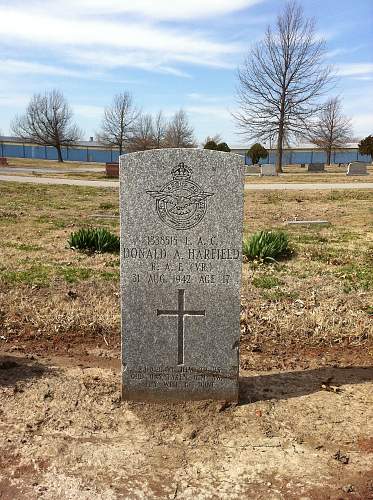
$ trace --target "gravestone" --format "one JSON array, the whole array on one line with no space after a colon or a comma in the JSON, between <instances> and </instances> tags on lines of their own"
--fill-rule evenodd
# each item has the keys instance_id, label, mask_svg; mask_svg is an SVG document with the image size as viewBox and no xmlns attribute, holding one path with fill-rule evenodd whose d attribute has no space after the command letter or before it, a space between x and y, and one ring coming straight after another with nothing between
<instances>
[{"instance_id":1,"label":"gravestone","mask_svg":"<svg viewBox=\"0 0 373 500\"><path fill-rule=\"evenodd\" d=\"M325 172L325 164L323 163L309 163L308 166L307 171L310 172Z\"/></svg>"},{"instance_id":2,"label":"gravestone","mask_svg":"<svg viewBox=\"0 0 373 500\"><path fill-rule=\"evenodd\" d=\"M364 175L369 175L368 171L367 170L368 163L364 162L355 161L348 164L347 172L346 174L347 176Z\"/></svg>"},{"instance_id":3,"label":"gravestone","mask_svg":"<svg viewBox=\"0 0 373 500\"><path fill-rule=\"evenodd\" d=\"M245 172L247 174L260 174L261 170L261 169L260 165L256 164L252 164L254 165L246 165Z\"/></svg>"},{"instance_id":4,"label":"gravestone","mask_svg":"<svg viewBox=\"0 0 373 500\"><path fill-rule=\"evenodd\" d=\"M261 176L276 176L278 175L275 164L262 164L261 167Z\"/></svg>"},{"instance_id":5,"label":"gravestone","mask_svg":"<svg viewBox=\"0 0 373 500\"><path fill-rule=\"evenodd\" d=\"M211 399L236 401L238 397L238 372L240 300L244 165L242 155L207 150L184 149L162 149L123 155L120 160L122 338L122 398L129 400L194 400Z\"/></svg>"}]
</instances>

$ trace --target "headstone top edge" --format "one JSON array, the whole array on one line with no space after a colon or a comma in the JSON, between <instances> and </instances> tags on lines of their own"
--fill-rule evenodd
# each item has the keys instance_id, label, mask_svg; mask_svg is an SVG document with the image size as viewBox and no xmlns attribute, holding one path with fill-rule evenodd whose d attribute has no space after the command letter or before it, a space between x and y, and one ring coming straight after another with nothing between
<instances>
[{"instance_id":1,"label":"headstone top edge","mask_svg":"<svg viewBox=\"0 0 373 500\"><path fill-rule=\"evenodd\" d=\"M151 156L155 154L155 153L160 154L162 153L165 154L172 152L191 152L199 154L214 156L219 156L229 158L225 155L228 155L232 158L240 158L244 164L244 157L237 153L204 149L196 148L160 148L156 149L152 149L144 151L140 151L128 153L123 154L119 156L119 160L124 160L129 157L134 158L144 156Z\"/></svg>"}]
</instances>

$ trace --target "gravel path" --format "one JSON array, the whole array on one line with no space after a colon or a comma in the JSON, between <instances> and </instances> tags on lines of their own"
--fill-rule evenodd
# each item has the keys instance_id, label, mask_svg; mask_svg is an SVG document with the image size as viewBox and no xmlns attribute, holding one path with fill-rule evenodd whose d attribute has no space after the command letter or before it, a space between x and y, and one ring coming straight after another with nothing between
<instances>
[{"instance_id":1,"label":"gravel path","mask_svg":"<svg viewBox=\"0 0 373 500\"><path fill-rule=\"evenodd\" d=\"M340 189L373 189L373 183L352 182L348 183L275 183L245 184L245 190L317 190ZM91 187L114 188L119 186L118 181L114 180L113 181L68 179L62 178L44 178L28 176L22 176L0 175L0 181L4 181L41 184L55 185L71 185Z\"/></svg>"}]
</instances>

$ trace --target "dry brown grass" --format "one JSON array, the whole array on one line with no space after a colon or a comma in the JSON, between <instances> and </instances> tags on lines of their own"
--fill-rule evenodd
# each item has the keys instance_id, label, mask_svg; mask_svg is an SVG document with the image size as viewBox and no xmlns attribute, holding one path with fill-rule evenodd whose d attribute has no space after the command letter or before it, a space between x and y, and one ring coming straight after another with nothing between
<instances>
[{"instance_id":1,"label":"dry brown grass","mask_svg":"<svg viewBox=\"0 0 373 500\"><path fill-rule=\"evenodd\" d=\"M65 161L61 163L57 161L53 160L33 159L27 158L13 158L9 157L7 158L9 166L12 166L32 169L33 168L67 168L72 169L76 168L93 167L99 167L104 168L106 163L81 162L69 161ZM1 172L1 166L0 169Z\"/></svg>"},{"instance_id":2,"label":"dry brown grass","mask_svg":"<svg viewBox=\"0 0 373 500\"><path fill-rule=\"evenodd\" d=\"M292 259L271 265L244 263L242 297L242 362L255 366L252 352L260 352L279 362L290 352L299 352L306 347L345 346L360 346L366 349L372 346L373 280L373 191L365 190L354 191L345 190L326 192L250 192L245 195L245 235L260 229L283 228L284 220L317 218L330 220L329 227L286 227L294 252ZM119 256L106 254L93 256L72 251L66 246L70 231L86 225L103 226L119 233L118 206L118 190L61 186L44 186L1 183L0 188L0 253L0 333L8 343L20 343L27 338L51 341L57 335L75 335L76 339L92 337L105 338L108 344L117 344L119 337ZM113 218L93 219L91 214L107 214Z\"/></svg>"}]
</instances>

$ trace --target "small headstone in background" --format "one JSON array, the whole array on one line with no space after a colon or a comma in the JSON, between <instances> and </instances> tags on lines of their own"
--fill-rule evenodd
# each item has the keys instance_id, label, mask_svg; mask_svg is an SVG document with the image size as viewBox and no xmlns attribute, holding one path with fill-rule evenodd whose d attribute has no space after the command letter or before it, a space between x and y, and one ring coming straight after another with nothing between
<instances>
[{"instance_id":1,"label":"small headstone in background","mask_svg":"<svg viewBox=\"0 0 373 500\"><path fill-rule=\"evenodd\" d=\"M261 169L260 165L256 164L252 165L246 165L245 168L245 174L260 174L261 170Z\"/></svg>"},{"instance_id":2,"label":"small headstone in background","mask_svg":"<svg viewBox=\"0 0 373 500\"><path fill-rule=\"evenodd\" d=\"M309 166L308 167L307 171L310 172L325 172L325 164L323 163L311 163L307 165Z\"/></svg>"},{"instance_id":3,"label":"small headstone in background","mask_svg":"<svg viewBox=\"0 0 373 500\"><path fill-rule=\"evenodd\" d=\"M107 177L119 178L119 162L107 162L105 167L106 169L106 173Z\"/></svg>"},{"instance_id":4,"label":"small headstone in background","mask_svg":"<svg viewBox=\"0 0 373 500\"><path fill-rule=\"evenodd\" d=\"M238 386L240 319L240 289L241 281L244 165L242 156L231 153L192 149L164 149L133 153L120 158L121 265L123 398L130 400L194 400L209 399L238 401Z\"/></svg>"},{"instance_id":5,"label":"small headstone in background","mask_svg":"<svg viewBox=\"0 0 373 500\"><path fill-rule=\"evenodd\" d=\"M262 164L261 167L261 176L276 176L278 175L275 164Z\"/></svg>"},{"instance_id":6,"label":"small headstone in background","mask_svg":"<svg viewBox=\"0 0 373 500\"><path fill-rule=\"evenodd\" d=\"M346 175L348 176L365 175L369 175L368 170L367 172L367 167L369 164L365 162L360 162L356 161L348 164L347 172Z\"/></svg>"}]
</instances>

